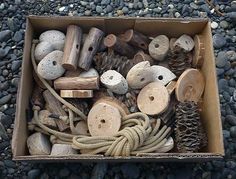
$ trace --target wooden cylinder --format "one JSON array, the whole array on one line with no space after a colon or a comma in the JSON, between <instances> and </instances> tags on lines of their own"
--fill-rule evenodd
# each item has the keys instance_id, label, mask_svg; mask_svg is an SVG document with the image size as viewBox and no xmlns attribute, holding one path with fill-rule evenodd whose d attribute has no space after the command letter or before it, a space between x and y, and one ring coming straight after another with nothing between
<instances>
[{"instance_id":1,"label":"wooden cylinder","mask_svg":"<svg viewBox=\"0 0 236 179\"><path fill-rule=\"evenodd\" d=\"M122 35L124 41L136 47L138 47L144 50L147 50L148 49L148 45L150 41L147 36L146 36L139 32L132 30L134 29L130 29L126 31L123 36Z\"/></svg>"},{"instance_id":2,"label":"wooden cylinder","mask_svg":"<svg viewBox=\"0 0 236 179\"><path fill-rule=\"evenodd\" d=\"M66 70L76 70L77 68L78 58L79 60L80 47L82 36L82 32L81 28L75 25L69 25L67 28L66 40L65 41L64 51L62 65Z\"/></svg>"},{"instance_id":3,"label":"wooden cylinder","mask_svg":"<svg viewBox=\"0 0 236 179\"><path fill-rule=\"evenodd\" d=\"M86 78L78 77L63 77L56 79L54 82L54 87L55 89L59 89L66 90L66 89L70 90L74 90L78 89L78 90L82 89L84 90L95 89L99 89L99 77L90 77Z\"/></svg>"},{"instance_id":4,"label":"wooden cylinder","mask_svg":"<svg viewBox=\"0 0 236 179\"><path fill-rule=\"evenodd\" d=\"M143 61L149 61L152 66L154 62L153 61L153 60L151 56L147 54L142 51L140 51L136 53L133 59L133 63L136 64Z\"/></svg>"},{"instance_id":5,"label":"wooden cylinder","mask_svg":"<svg viewBox=\"0 0 236 179\"><path fill-rule=\"evenodd\" d=\"M125 42L123 41L118 37L113 34L109 34L109 35L105 37L104 41L104 45L108 47L113 49L115 51L121 55L127 56L129 58L133 58L134 54L135 56L135 52L134 48Z\"/></svg>"},{"instance_id":6,"label":"wooden cylinder","mask_svg":"<svg viewBox=\"0 0 236 179\"><path fill-rule=\"evenodd\" d=\"M89 70L90 67L92 62L93 57L96 53L98 49L100 46L100 44L104 35L104 33L100 30L94 27L90 29L89 33L86 38L81 52L79 61L78 66L83 69L85 70Z\"/></svg>"}]
</instances>

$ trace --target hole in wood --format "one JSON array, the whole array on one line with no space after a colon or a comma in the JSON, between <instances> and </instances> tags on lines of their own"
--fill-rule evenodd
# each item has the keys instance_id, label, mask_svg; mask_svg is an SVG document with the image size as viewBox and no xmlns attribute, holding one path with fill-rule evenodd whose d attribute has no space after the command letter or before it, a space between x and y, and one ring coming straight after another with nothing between
<instances>
[{"instance_id":1,"label":"hole in wood","mask_svg":"<svg viewBox=\"0 0 236 179\"><path fill-rule=\"evenodd\" d=\"M89 130L87 130L88 135L89 134Z\"/></svg>"},{"instance_id":2,"label":"hole in wood","mask_svg":"<svg viewBox=\"0 0 236 179\"><path fill-rule=\"evenodd\" d=\"M140 82L141 80L141 82L145 80L145 78L141 78Z\"/></svg>"},{"instance_id":3,"label":"hole in wood","mask_svg":"<svg viewBox=\"0 0 236 179\"><path fill-rule=\"evenodd\" d=\"M103 119L100 120L101 123L105 123L105 120Z\"/></svg>"},{"instance_id":4,"label":"hole in wood","mask_svg":"<svg viewBox=\"0 0 236 179\"><path fill-rule=\"evenodd\" d=\"M52 62L54 66L58 64L56 63L58 62L54 61Z\"/></svg>"},{"instance_id":5,"label":"hole in wood","mask_svg":"<svg viewBox=\"0 0 236 179\"><path fill-rule=\"evenodd\" d=\"M143 47L146 45L143 43L139 44Z\"/></svg>"},{"instance_id":6,"label":"hole in wood","mask_svg":"<svg viewBox=\"0 0 236 179\"><path fill-rule=\"evenodd\" d=\"M185 42L188 46L188 41L186 41Z\"/></svg>"},{"instance_id":7,"label":"hole in wood","mask_svg":"<svg viewBox=\"0 0 236 179\"><path fill-rule=\"evenodd\" d=\"M154 100L154 96L149 96L150 101L153 101Z\"/></svg>"},{"instance_id":8,"label":"hole in wood","mask_svg":"<svg viewBox=\"0 0 236 179\"><path fill-rule=\"evenodd\" d=\"M162 80L163 78L163 76L161 75L157 77L159 78L157 79Z\"/></svg>"},{"instance_id":9,"label":"hole in wood","mask_svg":"<svg viewBox=\"0 0 236 179\"><path fill-rule=\"evenodd\" d=\"M109 79L112 80L113 78L113 76L110 76Z\"/></svg>"},{"instance_id":10,"label":"hole in wood","mask_svg":"<svg viewBox=\"0 0 236 179\"><path fill-rule=\"evenodd\" d=\"M92 51L93 49L93 47L89 47L89 49L87 50Z\"/></svg>"},{"instance_id":11,"label":"hole in wood","mask_svg":"<svg viewBox=\"0 0 236 179\"><path fill-rule=\"evenodd\" d=\"M155 44L155 48L158 48L159 46L159 44Z\"/></svg>"},{"instance_id":12,"label":"hole in wood","mask_svg":"<svg viewBox=\"0 0 236 179\"><path fill-rule=\"evenodd\" d=\"M80 48L79 47L78 43L76 46L76 49Z\"/></svg>"}]
</instances>

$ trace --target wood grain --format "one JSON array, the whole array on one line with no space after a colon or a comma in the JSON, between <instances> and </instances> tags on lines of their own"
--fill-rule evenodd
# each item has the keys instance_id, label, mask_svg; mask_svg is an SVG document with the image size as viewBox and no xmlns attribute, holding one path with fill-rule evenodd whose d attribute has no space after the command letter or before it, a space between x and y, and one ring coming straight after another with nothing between
<instances>
[{"instance_id":1,"label":"wood grain","mask_svg":"<svg viewBox=\"0 0 236 179\"><path fill-rule=\"evenodd\" d=\"M63 98L92 98L93 96L93 91L91 90L60 90L60 96Z\"/></svg>"}]
</instances>

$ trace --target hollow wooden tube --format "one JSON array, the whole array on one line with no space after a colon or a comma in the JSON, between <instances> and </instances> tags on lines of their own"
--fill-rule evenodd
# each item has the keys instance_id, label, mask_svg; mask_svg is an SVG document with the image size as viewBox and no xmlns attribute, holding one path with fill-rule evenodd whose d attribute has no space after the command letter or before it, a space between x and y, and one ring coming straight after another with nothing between
<instances>
[{"instance_id":1,"label":"hollow wooden tube","mask_svg":"<svg viewBox=\"0 0 236 179\"><path fill-rule=\"evenodd\" d=\"M148 48L148 44L150 43L150 39L149 41L148 37L141 33L133 30L134 29L130 29L126 31L122 37L122 41L123 40L128 43L132 45L140 48L144 50L147 50Z\"/></svg>"},{"instance_id":2,"label":"hollow wooden tube","mask_svg":"<svg viewBox=\"0 0 236 179\"><path fill-rule=\"evenodd\" d=\"M79 67L85 70L89 70L90 67L92 62L93 57L96 53L98 49L100 46L100 44L104 35L104 32L103 32L99 29L93 27L93 28L90 29L89 33L86 38L82 49L80 55L80 56L78 64Z\"/></svg>"},{"instance_id":3,"label":"hollow wooden tube","mask_svg":"<svg viewBox=\"0 0 236 179\"><path fill-rule=\"evenodd\" d=\"M110 34L106 36L104 40L104 45L108 47L113 49L115 51L121 55L127 56L129 58L133 58L134 54L135 56L135 51L133 47L128 44L124 41L123 41L118 37L113 34Z\"/></svg>"},{"instance_id":4,"label":"hollow wooden tube","mask_svg":"<svg viewBox=\"0 0 236 179\"><path fill-rule=\"evenodd\" d=\"M65 41L64 51L62 65L66 70L76 70L77 68L77 64L79 59L80 47L81 42L82 38L82 32L81 28L75 25L69 25L67 28L66 40Z\"/></svg>"},{"instance_id":5,"label":"hollow wooden tube","mask_svg":"<svg viewBox=\"0 0 236 179\"><path fill-rule=\"evenodd\" d=\"M55 89L68 90L80 90L80 89L84 90L95 89L99 89L99 77L89 77L85 78L81 77L61 77L54 81L54 87Z\"/></svg>"}]
</instances>

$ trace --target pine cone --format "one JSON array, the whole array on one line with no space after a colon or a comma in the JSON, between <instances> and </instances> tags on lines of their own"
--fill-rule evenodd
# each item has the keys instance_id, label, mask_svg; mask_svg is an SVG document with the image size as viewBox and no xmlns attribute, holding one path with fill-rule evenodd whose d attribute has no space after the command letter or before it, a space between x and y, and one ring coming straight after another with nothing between
<instances>
[{"instance_id":1,"label":"pine cone","mask_svg":"<svg viewBox=\"0 0 236 179\"><path fill-rule=\"evenodd\" d=\"M176 107L176 116L175 137L176 137L177 149L181 152L196 152L202 147L203 141L204 132L203 127L200 120L200 115L198 107L196 103L188 101L189 102L180 102Z\"/></svg>"},{"instance_id":2,"label":"pine cone","mask_svg":"<svg viewBox=\"0 0 236 179\"><path fill-rule=\"evenodd\" d=\"M112 52L108 53L109 52L104 52L96 54L93 60L95 65L96 70L98 71L100 75L104 73L105 71L110 70L115 70L120 73L124 76L126 76L129 70L132 68L133 64L131 60L124 56L116 55Z\"/></svg>"},{"instance_id":3,"label":"pine cone","mask_svg":"<svg viewBox=\"0 0 236 179\"><path fill-rule=\"evenodd\" d=\"M192 54L190 53L184 53L183 51L177 50L173 50L173 52L172 50L168 56L169 62L168 64L170 69L175 75L179 77L186 69L191 68L192 58Z\"/></svg>"}]
</instances>

